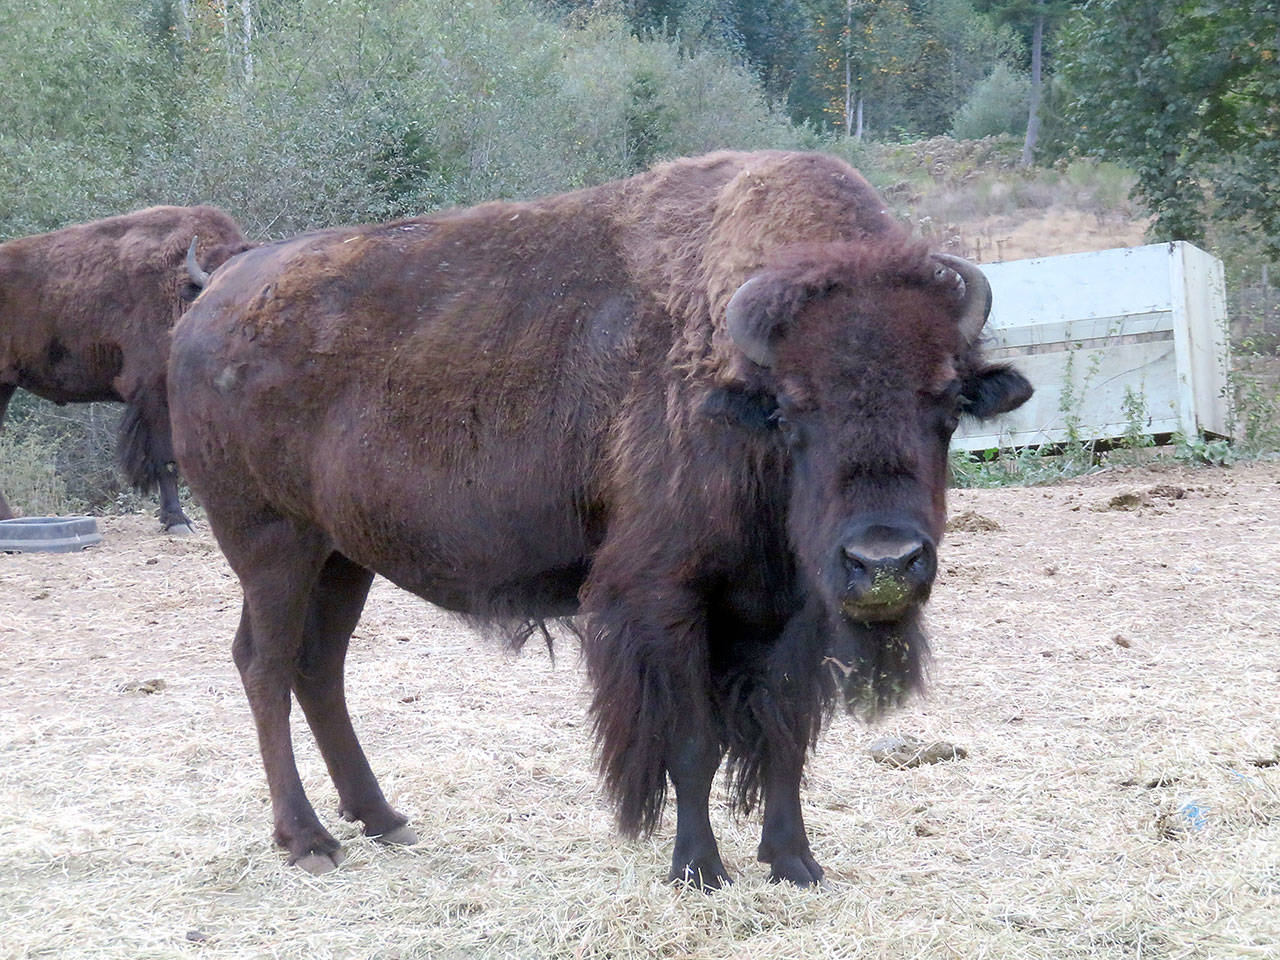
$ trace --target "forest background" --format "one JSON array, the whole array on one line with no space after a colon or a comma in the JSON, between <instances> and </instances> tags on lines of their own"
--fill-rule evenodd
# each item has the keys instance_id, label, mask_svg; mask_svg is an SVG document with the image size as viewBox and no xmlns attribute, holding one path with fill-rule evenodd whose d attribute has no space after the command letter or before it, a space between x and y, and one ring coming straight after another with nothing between
<instances>
[{"instance_id":1,"label":"forest background","mask_svg":"<svg viewBox=\"0 0 1280 960\"><path fill-rule=\"evenodd\" d=\"M501 197L528 198L628 176L661 159L721 148L818 148L847 158L881 189L900 215L940 245L980 260L1060 252L1046 243L1002 244L989 227L999 215L1066 224L1117 219L1151 241L1188 238L1227 262L1236 356L1236 388L1254 452L1276 449L1276 362L1280 347L1280 298L1273 284L1280 234L1280 3L1275 0L597 0L63 0L7 0L0 13L0 241L159 203L211 203L226 208L257 241L328 225L388 219ZM57 409L20 392L0 444L0 485L26 510L137 509L110 462L118 407L95 405Z\"/></svg>"}]
</instances>

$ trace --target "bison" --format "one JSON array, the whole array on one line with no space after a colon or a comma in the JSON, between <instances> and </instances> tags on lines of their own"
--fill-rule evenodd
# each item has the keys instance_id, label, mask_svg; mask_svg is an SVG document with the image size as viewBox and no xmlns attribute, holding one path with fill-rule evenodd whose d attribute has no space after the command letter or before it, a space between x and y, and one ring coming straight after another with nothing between
<instances>
[{"instance_id":1,"label":"bison","mask_svg":"<svg viewBox=\"0 0 1280 960\"><path fill-rule=\"evenodd\" d=\"M893 220L872 188L843 161L815 153L721 153L667 163L627 180L529 202L501 202L382 225L325 230L250 251L224 267L175 329L169 383L177 457L244 592L233 652L254 716L272 801L275 839L307 871L332 870L343 854L306 799L289 742L290 692L298 699L338 791L341 813L384 842L414 842L405 817L388 804L355 737L344 699L343 663L374 572L439 606L482 621L533 624L574 617L595 691L591 709L604 779L624 833L648 832L658 823L670 777L678 813L670 878L710 889L729 881L709 819L708 796L723 761L737 808L764 807L759 856L775 879L810 886L823 878L804 831L799 787L806 756L834 705L876 712L918 685L927 648L918 617L931 588L944 521L948 441L961 416L988 417L1022 404L1032 389L1016 370L984 362L979 342L991 291L975 266L927 251Z\"/></svg>"},{"instance_id":2,"label":"bison","mask_svg":"<svg viewBox=\"0 0 1280 960\"><path fill-rule=\"evenodd\" d=\"M120 429L119 458L128 480L140 490L161 489L161 525L178 532L191 530L179 502L164 386L170 328L198 293L205 274L199 260L210 270L249 246L231 217L216 208L159 206L0 244L0 422L12 394L20 387L53 402L123 401L126 406ZM11 518L13 512L0 494L0 519Z\"/></svg>"}]
</instances>

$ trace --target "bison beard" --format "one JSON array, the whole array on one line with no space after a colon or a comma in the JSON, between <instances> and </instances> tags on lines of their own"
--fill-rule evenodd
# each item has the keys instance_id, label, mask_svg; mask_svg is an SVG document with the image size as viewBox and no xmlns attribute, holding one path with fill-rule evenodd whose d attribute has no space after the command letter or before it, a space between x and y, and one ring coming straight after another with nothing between
<instances>
[{"instance_id":1,"label":"bison beard","mask_svg":"<svg viewBox=\"0 0 1280 960\"><path fill-rule=\"evenodd\" d=\"M931 254L890 219L875 192L845 163L815 154L723 153L663 165L630 180L528 203L498 203L385 225L325 231L251 251L219 270L175 332L168 381L177 456L245 593L234 653L255 718L279 842L306 870L332 870L343 855L307 800L292 756L289 695L298 697L348 816L386 843L413 839L405 818L388 804L357 741L346 707L342 663L374 573L471 620L516 623L516 646L553 618L576 617L594 693L591 709L603 773L624 832L641 834L658 825L670 781L677 814L670 878L711 889L729 881L710 822L709 793L724 765L738 810L764 810L758 855L773 878L811 886L823 878L805 833L800 796L803 766L825 720L839 704L868 715L894 705L920 684L927 652L918 617L933 580L942 529L948 440L962 410L985 417L1017 406L1031 389L1016 372L984 363L977 338L991 300L985 278L966 262Z\"/></svg>"},{"instance_id":2,"label":"bison beard","mask_svg":"<svg viewBox=\"0 0 1280 960\"><path fill-rule=\"evenodd\" d=\"M616 798L619 829L631 836L651 833L659 824L668 788L665 760L682 727L704 723L716 730L718 748L724 755L735 809L746 815L759 805L768 756L802 757L814 745L834 710L841 708L871 721L921 687L929 648L916 611L894 623L857 623L833 613L813 599L787 625L775 646L757 654L756 662L716 674L707 662L697 660L697 644L680 654L673 650L672 637L695 635L706 627L696 619L668 625L668 630L654 636L640 623L616 617L616 608L592 617L583 642L594 693L591 709L601 750L600 766L610 793ZM693 718L680 709L687 693L672 683L675 677L697 678L714 689L713 711ZM687 662L671 664L672 655L683 656ZM741 650L738 655L748 659L753 651Z\"/></svg>"}]
</instances>

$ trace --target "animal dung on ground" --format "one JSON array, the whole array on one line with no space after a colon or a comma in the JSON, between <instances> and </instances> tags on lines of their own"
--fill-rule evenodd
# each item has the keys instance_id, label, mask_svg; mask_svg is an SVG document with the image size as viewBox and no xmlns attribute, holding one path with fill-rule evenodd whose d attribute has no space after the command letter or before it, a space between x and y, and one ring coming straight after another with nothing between
<instances>
[{"instance_id":1,"label":"animal dung on ground","mask_svg":"<svg viewBox=\"0 0 1280 960\"><path fill-rule=\"evenodd\" d=\"M999 523L972 510L966 510L947 520L946 531L977 532L998 531L1002 529Z\"/></svg>"},{"instance_id":2,"label":"animal dung on ground","mask_svg":"<svg viewBox=\"0 0 1280 960\"><path fill-rule=\"evenodd\" d=\"M1142 507L1148 507L1153 505L1153 498L1168 500L1179 500L1185 498L1187 492L1184 488L1171 484L1157 484L1145 490L1136 490L1121 492L1109 498L1105 505L1098 508L1104 510L1132 511Z\"/></svg>"},{"instance_id":3,"label":"animal dung on ground","mask_svg":"<svg viewBox=\"0 0 1280 960\"><path fill-rule=\"evenodd\" d=\"M157 678L154 679L129 681L123 684L119 688L121 692L130 693L155 694L165 689L167 685L163 679Z\"/></svg>"},{"instance_id":4,"label":"animal dung on ground","mask_svg":"<svg viewBox=\"0 0 1280 960\"><path fill-rule=\"evenodd\" d=\"M1151 506L1151 499L1147 494L1136 491L1129 491L1113 495L1102 509L1108 510L1131 511L1143 506Z\"/></svg>"},{"instance_id":5,"label":"animal dung on ground","mask_svg":"<svg viewBox=\"0 0 1280 960\"><path fill-rule=\"evenodd\" d=\"M874 761L900 769L958 759L967 758L967 750L944 741L927 742L910 735L882 737L869 745L868 752Z\"/></svg>"},{"instance_id":6,"label":"animal dung on ground","mask_svg":"<svg viewBox=\"0 0 1280 960\"><path fill-rule=\"evenodd\" d=\"M1259 756L1249 760L1250 765L1259 768L1268 768L1280 766L1280 744L1276 744L1273 748L1272 756Z\"/></svg>"}]
</instances>

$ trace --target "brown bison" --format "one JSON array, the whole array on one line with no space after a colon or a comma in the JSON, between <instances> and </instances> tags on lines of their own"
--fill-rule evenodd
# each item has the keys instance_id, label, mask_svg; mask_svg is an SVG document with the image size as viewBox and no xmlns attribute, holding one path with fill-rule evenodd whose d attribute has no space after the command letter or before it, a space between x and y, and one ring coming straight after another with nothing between
<instances>
[{"instance_id":1,"label":"brown bison","mask_svg":"<svg viewBox=\"0 0 1280 960\"><path fill-rule=\"evenodd\" d=\"M140 490L161 489L160 519L165 529L191 529L179 503L164 385L170 328L198 293L203 275L196 254L209 271L249 245L232 219L216 208L163 206L0 243L0 422L12 393L19 387L56 403L122 400L127 406L121 423L119 457L127 478ZM0 494L0 520L13 514Z\"/></svg>"},{"instance_id":2,"label":"brown bison","mask_svg":"<svg viewBox=\"0 0 1280 960\"><path fill-rule=\"evenodd\" d=\"M671 877L711 888L728 881L708 815L709 790L724 760L738 808L764 804L759 857L777 878L807 886L822 879L803 828L799 785L806 754L835 702L873 711L896 701L919 682L926 646L917 619L932 584L943 523L948 441L960 415L986 417L1018 406L1032 390L1015 370L984 364L977 339L991 302L988 284L974 266L930 253L893 222L873 189L845 163L819 154L723 153L669 163L628 180L526 203L503 202L383 225L321 231L247 253L223 268L175 330L169 384L178 458L245 593L233 652L252 708L272 798L276 841L306 870L332 869L342 854L304 796L289 740L290 691L297 697L338 790L342 813L385 842L413 842L414 834L385 799L356 739L344 701L343 660L375 571L431 602L479 620L531 623L576 616L595 693L591 708L605 777L624 832L650 831L659 819L669 776L678 807Z\"/></svg>"}]
</instances>

